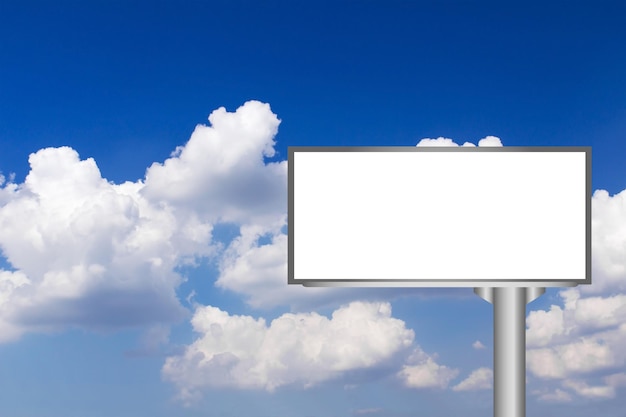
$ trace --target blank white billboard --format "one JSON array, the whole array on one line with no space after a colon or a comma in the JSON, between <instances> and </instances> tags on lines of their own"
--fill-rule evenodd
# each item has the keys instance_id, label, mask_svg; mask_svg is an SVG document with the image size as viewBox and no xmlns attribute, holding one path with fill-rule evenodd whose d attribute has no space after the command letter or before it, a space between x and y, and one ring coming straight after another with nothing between
<instances>
[{"instance_id":1,"label":"blank white billboard","mask_svg":"<svg viewBox=\"0 0 626 417\"><path fill-rule=\"evenodd\" d=\"M289 252L288 283L315 286L566 286L591 283L591 147L491 147L487 148L411 147L289 147Z\"/></svg>"}]
</instances>

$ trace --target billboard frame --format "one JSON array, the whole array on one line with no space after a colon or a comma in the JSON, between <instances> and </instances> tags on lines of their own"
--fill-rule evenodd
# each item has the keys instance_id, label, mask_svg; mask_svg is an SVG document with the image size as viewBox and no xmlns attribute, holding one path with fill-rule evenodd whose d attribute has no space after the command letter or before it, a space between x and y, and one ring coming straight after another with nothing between
<instances>
[{"instance_id":1,"label":"billboard frame","mask_svg":"<svg viewBox=\"0 0 626 417\"><path fill-rule=\"evenodd\" d=\"M293 146L288 148L288 284L309 286L344 287L525 287L559 287L576 286L580 284L591 284L591 147L556 147L552 146L540 147L456 147L434 146L418 147L396 146L364 147L328 146ZM305 279L294 279L294 270L295 224L295 203L294 195L296 191L294 178L296 166L295 157L298 152L429 152L526 152L572 152L585 154L585 279L560 279L556 280L522 279L471 279L466 280L452 279Z\"/></svg>"}]
</instances>

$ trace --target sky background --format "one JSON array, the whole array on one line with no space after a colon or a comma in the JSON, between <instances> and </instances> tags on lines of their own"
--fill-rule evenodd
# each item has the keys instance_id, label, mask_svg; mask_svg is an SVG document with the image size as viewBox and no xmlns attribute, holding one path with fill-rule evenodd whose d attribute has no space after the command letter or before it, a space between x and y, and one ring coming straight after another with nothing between
<instances>
[{"instance_id":1,"label":"sky background","mask_svg":"<svg viewBox=\"0 0 626 417\"><path fill-rule=\"evenodd\" d=\"M593 285L574 289L550 289L527 308L527 415L578 416L593 414L622 417L626 401L626 192L626 3L615 1L556 1L507 4L470 1L326 1L316 2L258 1L3 1L0 9L0 415L12 417L334 417L483 416L492 414L492 306L465 289L327 289L287 286L287 147L297 145L412 146L427 138L465 142L514 146L593 146Z\"/></svg>"}]
</instances>

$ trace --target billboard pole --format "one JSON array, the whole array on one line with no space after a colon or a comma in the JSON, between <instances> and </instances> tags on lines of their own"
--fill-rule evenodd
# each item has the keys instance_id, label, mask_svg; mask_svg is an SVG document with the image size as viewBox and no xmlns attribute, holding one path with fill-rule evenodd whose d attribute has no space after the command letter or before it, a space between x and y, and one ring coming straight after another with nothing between
<instances>
[{"instance_id":1,"label":"billboard pole","mask_svg":"<svg viewBox=\"0 0 626 417\"><path fill-rule=\"evenodd\" d=\"M474 289L475 293L485 300L493 304L494 361L494 417L526 417L526 389L525 385L526 367L526 330L525 326L526 304L537 298L545 292L545 288L539 287L495 287L497 288L483 287Z\"/></svg>"}]
</instances>

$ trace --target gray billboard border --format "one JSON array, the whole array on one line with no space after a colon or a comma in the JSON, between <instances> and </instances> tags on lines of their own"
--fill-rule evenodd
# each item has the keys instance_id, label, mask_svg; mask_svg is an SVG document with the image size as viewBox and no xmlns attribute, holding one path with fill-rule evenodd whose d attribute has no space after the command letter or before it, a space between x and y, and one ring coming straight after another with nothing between
<instances>
[{"instance_id":1,"label":"gray billboard border","mask_svg":"<svg viewBox=\"0 0 626 417\"><path fill-rule=\"evenodd\" d=\"M413 146L382 146L378 147L366 146L288 146L288 284L293 284L314 287L414 287L434 288L439 287L495 287L502 286L525 287L567 287L591 284L592 265L591 242L591 191L592 148L579 146L511 147L465 147L461 146L453 147L429 146L425 147ZM460 281L456 279L363 279L338 280L318 279L297 280L294 279L294 198L294 158L296 152L566 152L585 153L585 167L586 173L585 195L586 207L585 218L586 222L585 279L577 280L549 280L545 281L512 279L494 280L490 279Z\"/></svg>"}]
</instances>

